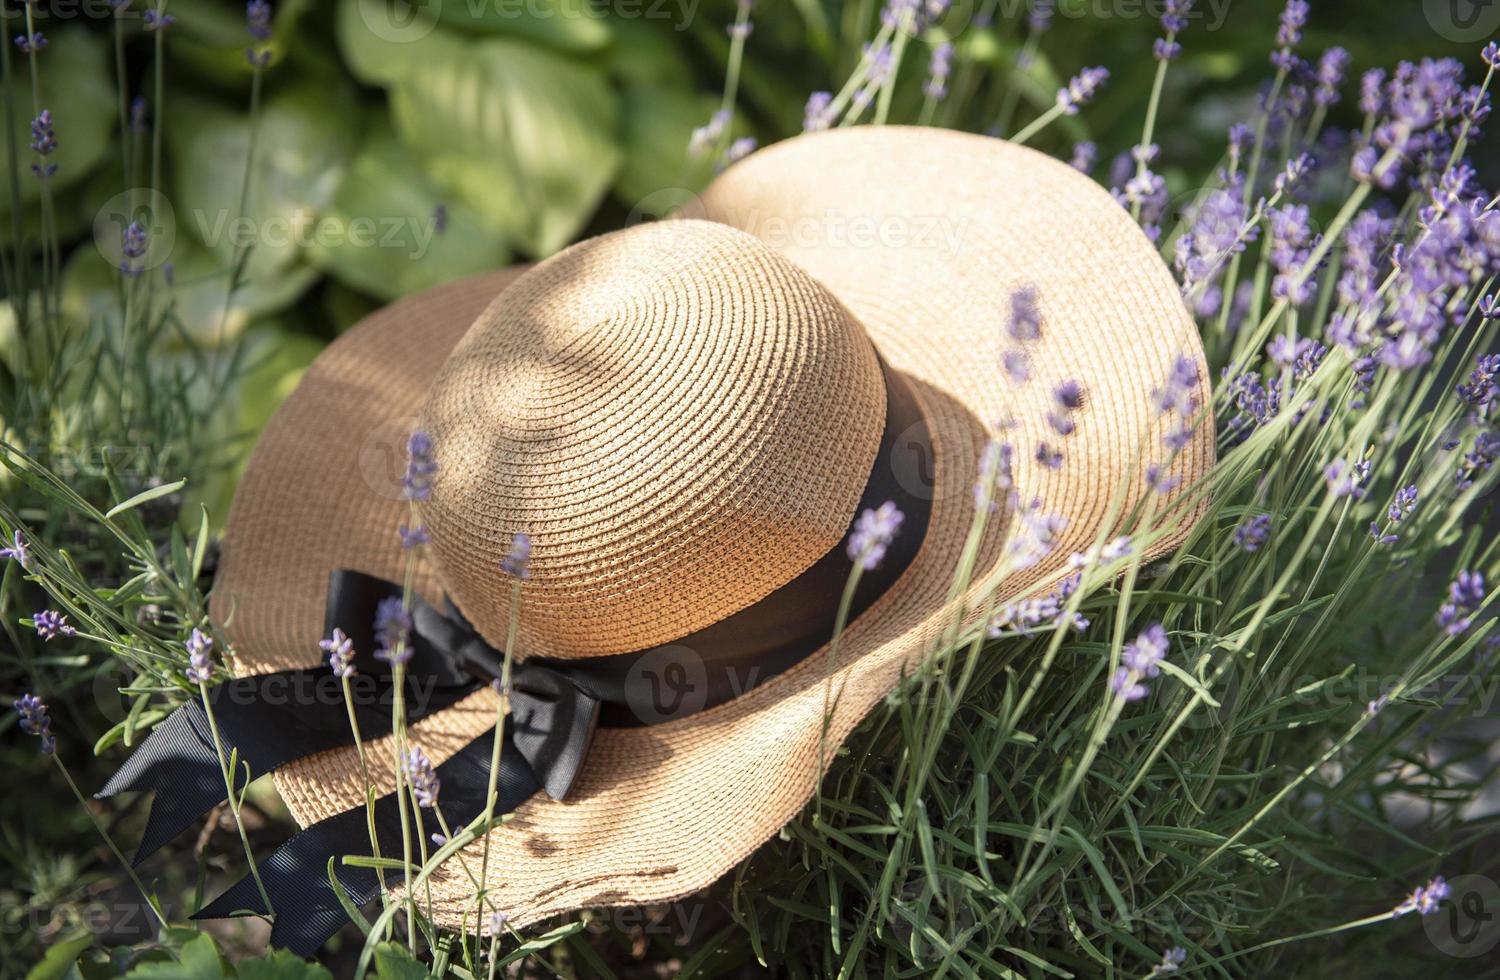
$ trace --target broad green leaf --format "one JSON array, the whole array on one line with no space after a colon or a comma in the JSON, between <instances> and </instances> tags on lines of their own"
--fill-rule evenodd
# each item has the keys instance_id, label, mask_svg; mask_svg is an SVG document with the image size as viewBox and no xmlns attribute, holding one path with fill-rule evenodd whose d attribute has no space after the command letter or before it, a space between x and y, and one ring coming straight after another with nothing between
<instances>
[{"instance_id":1,"label":"broad green leaf","mask_svg":"<svg viewBox=\"0 0 1500 980\"><path fill-rule=\"evenodd\" d=\"M49 181L54 193L84 179L107 158L119 109L113 82L112 57L102 37L76 28L48 32L49 45L39 56L39 98L34 105L25 59L12 52L15 108L14 133L19 167L19 189L23 207L40 199L41 182L32 175L31 165L41 159L31 151L31 124L40 109L50 109L57 147L46 160L58 167ZM10 181L12 172L9 152L0 144L0 206L0 216L11 213ZM5 19L8 35L16 21L9 17Z\"/></svg>"},{"instance_id":2,"label":"broad green leaf","mask_svg":"<svg viewBox=\"0 0 1500 980\"><path fill-rule=\"evenodd\" d=\"M376 976L383 980L425 980L429 975L426 967L413 958L411 954L406 948L395 943L387 942L375 947Z\"/></svg>"},{"instance_id":3,"label":"broad green leaf","mask_svg":"<svg viewBox=\"0 0 1500 980\"><path fill-rule=\"evenodd\" d=\"M306 83L284 90L264 101L257 126L254 165L244 212L239 207L253 127L245 112L194 98L180 99L170 107L172 122L167 131L176 186L172 202L178 225L227 263L244 247L252 249L245 276L253 280L285 270L297 261L304 245L319 233L318 215L336 192L356 145L360 114L348 110L353 91L334 92Z\"/></svg>"},{"instance_id":4,"label":"broad green leaf","mask_svg":"<svg viewBox=\"0 0 1500 980\"><path fill-rule=\"evenodd\" d=\"M211 937L205 933L184 942L177 962L154 962L139 964L126 974L127 980L222 980L226 975L218 952Z\"/></svg>"},{"instance_id":5,"label":"broad green leaf","mask_svg":"<svg viewBox=\"0 0 1500 980\"><path fill-rule=\"evenodd\" d=\"M464 46L462 39L437 28L430 8L440 1L409 3L404 0L340 0L336 23L336 34L339 50L349 71L363 83L384 86L455 56Z\"/></svg>"},{"instance_id":6,"label":"broad green leaf","mask_svg":"<svg viewBox=\"0 0 1500 980\"><path fill-rule=\"evenodd\" d=\"M26 980L60 980L67 975L80 955L92 945L93 938L90 934L84 933L59 940L48 948L44 956L26 975Z\"/></svg>"},{"instance_id":7,"label":"broad green leaf","mask_svg":"<svg viewBox=\"0 0 1500 980\"><path fill-rule=\"evenodd\" d=\"M718 108L719 98L708 94L695 95L667 88L641 85L625 88L621 100L621 120L624 162L614 188L614 195L628 207L652 211L650 217L662 217L651 206L654 197L665 191L677 190L697 193L712 175L713 160L693 157L687 151L693 130L706 122Z\"/></svg>"},{"instance_id":8,"label":"broad green leaf","mask_svg":"<svg viewBox=\"0 0 1500 980\"><path fill-rule=\"evenodd\" d=\"M436 12L438 22L445 27L470 32L505 34L538 41L569 51L594 51L607 46L611 39L611 22L604 10L593 6L589 0L440 0L434 0L423 6ZM395 4L401 0L386 0Z\"/></svg>"},{"instance_id":9,"label":"broad green leaf","mask_svg":"<svg viewBox=\"0 0 1500 980\"><path fill-rule=\"evenodd\" d=\"M236 965L236 977L240 980L332 980L332 973L321 964L306 961L285 950L274 950L262 958L240 960Z\"/></svg>"},{"instance_id":10,"label":"broad green leaf","mask_svg":"<svg viewBox=\"0 0 1500 980\"><path fill-rule=\"evenodd\" d=\"M510 39L488 38L470 42L453 55L395 83L390 96L396 133L423 161L437 183L470 205L490 226L538 257L551 254L574 238L591 216L618 169L621 155L615 141L616 104L600 70Z\"/></svg>"},{"instance_id":11,"label":"broad green leaf","mask_svg":"<svg viewBox=\"0 0 1500 980\"><path fill-rule=\"evenodd\" d=\"M501 236L487 228L471 208L458 199L448 203L437 193L416 159L383 123L374 129L351 163L347 175L319 224L341 234L318 235L308 248L308 261L346 284L387 300L469 275L489 271L506 264L510 257ZM443 220L439 222L437 208L443 207Z\"/></svg>"}]
</instances>

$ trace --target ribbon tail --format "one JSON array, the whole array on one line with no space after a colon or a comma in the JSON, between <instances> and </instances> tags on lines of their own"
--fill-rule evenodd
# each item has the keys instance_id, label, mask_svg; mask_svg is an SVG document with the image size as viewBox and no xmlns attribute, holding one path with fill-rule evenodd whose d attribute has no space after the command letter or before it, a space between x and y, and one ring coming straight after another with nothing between
<instances>
[{"instance_id":1,"label":"ribbon tail","mask_svg":"<svg viewBox=\"0 0 1500 980\"><path fill-rule=\"evenodd\" d=\"M256 866L275 911L271 944L308 957L350 920L327 875L330 859L338 881L356 907L367 904L379 895L379 878L375 870L347 865L338 859L345 855L368 854L370 846L365 808L360 805L308 826ZM485 732L436 768L441 784L439 806L454 831L484 814L493 734ZM512 811L541 788L539 780L512 740L509 723L503 735L501 767L497 782L496 815ZM196 919L224 918L241 911L267 913L253 877L246 875L191 918ZM397 795L389 793L374 801L376 836L383 857L399 857L403 849ZM423 809L420 824L423 835L439 830L437 819ZM401 881L400 871L385 872L388 885ZM463 875L461 868L453 864L450 873Z\"/></svg>"},{"instance_id":2,"label":"ribbon tail","mask_svg":"<svg viewBox=\"0 0 1500 980\"><path fill-rule=\"evenodd\" d=\"M379 895L379 878L373 869L344 865L337 860L338 855L351 852L362 840L369 850L363 807L335 815L310 827L293 837L257 866L275 912L270 944L305 957L314 953L349 920L328 875L329 858L334 858L333 872L353 905L361 908ZM191 918L196 919L224 918L239 912L268 913L253 877L246 875ZM400 854L398 829L395 853Z\"/></svg>"},{"instance_id":3,"label":"ribbon tail","mask_svg":"<svg viewBox=\"0 0 1500 980\"><path fill-rule=\"evenodd\" d=\"M220 762L208 732L207 720L201 703L195 701L184 704L158 725L94 798L105 799L123 792L156 791L149 809L146 827L131 863L137 865L193 824L196 820L226 799L225 784ZM236 792L243 790L243 772L236 774Z\"/></svg>"},{"instance_id":4,"label":"ribbon tail","mask_svg":"<svg viewBox=\"0 0 1500 980\"><path fill-rule=\"evenodd\" d=\"M520 754L525 757L550 799L561 800L566 797L585 759L600 716L601 700L577 687L567 674L551 668L522 664L517 665L513 678L510 716L513 741Z\"/></svg>"}]
</instances>

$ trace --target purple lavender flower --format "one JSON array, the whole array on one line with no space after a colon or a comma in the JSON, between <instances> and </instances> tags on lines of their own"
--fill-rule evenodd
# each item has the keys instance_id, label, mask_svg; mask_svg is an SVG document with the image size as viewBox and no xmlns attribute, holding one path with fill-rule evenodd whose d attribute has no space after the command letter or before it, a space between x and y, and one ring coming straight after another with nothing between
<instances>
[{"instance_id":1,"label":"purple lavender flower","mask_svg":"<svg viewBox=\"0 0 1500 980\"><path fill-rule=\"evenodd\" d=\"M44 754L52 754L55 750L55 738L50 730L50 719L46 705L37 696L27 693L15 702L14 706L20 717L20 727L26 733L39 736L41 740L41 749Z\"/></svg>"},{"instance_id":2,"label":"purple lavender flower","mask_svg":"<svg viewBox=\"0 0 1500 980\"><path fill-rule=\"evenodd\" d=\"M162 14L154 9L146 9L143 14L143 29L149 32L166 30L175 23L175 17L169 14Z\"/></svg>"},{"instance_id":3,"label":"purple lavender flower","mask_svg":"<svg viewBox=\"0 0 1500 980\"><path fill-rule=\"evenodd\" d=\"M1031 32L1036 35L1043 34L1050 28L1056 7L1056 0L1032 0L1030 12L1028 18L1028 25Z\"/></svg>"},{"instance_id":4,"label":"purple lavender flower","mask_svg":"<svg viewBox=\"0 0 1500 980\"><path fill-rule=\"evenodd\" d=\"M1023 343L1037 341L1041 336L1041 321L1038 305L1039 295L1036 287L1027 285L1019 288L1011 294L1011 309L1008 330L1012 339Z\"/></svg>"},{"instance_id":5,"label":"purple lavender flower","mask_svg":"<svg viewBox=\"0 0 1500 980\"><path fill-rule=\"evenodd\" d=\"M1077 115L1080 106L1088 103L1109 78L1109 71L1101 66L1085 69L1069 81L1066 86L1059 90L1056 97L1056 104L1066 115Z\"/></svg>"},{"instance_id":6,"label":"purple lavender flower","mask_svg":"<svg viewBox=\"0 0 1500 980\"><path fill-rule=\"evenodd\" d=\"M0 557L14 560L24 569L28 569L30 558L23 535L20 529L14 529L11 547L0 548Z\"/></svg>"},{"instance_id":7,"label":"purple lavender flower","mask_svg":"<svg viewBox=\"0 0 1500 980\"><path fill-rule=\"evenodd\" d=\"M47 46L48 41L42 32L35 32L29 35L23 34L16 35L13 40L18 49L24 53L39 52Z\"/></svg>"},{"instance_id":8,"label":"purple lavender flower","mask_svg":"<svg viewBox=\"0 0 1500 980\"><path fill-rule=\"evenodd\" d=\"M434 206L432 214L432 224L434 233L438 235L444 235L448 227L449 217L448 206L444 203L440 202Z\"/></svg>"},{"instance_id":9,"label":"purple lavender flower","mask_svg":"<svg viewBox=\"0 0 1500 980\"><path fill-rule=\"evenodd\" d=\"M1132 643L1127 644L1122 650L1121 661L1132 673L1152 679L1160 673L1159 664L1165 657L1169 648L1167 633L1160 623L1149 625Z\"/></svg>"},{"instance_id":10,"label":"purple lavender flower","mask_svg":"<svg viewBox=\"0 0 1500 980\"><path fill-rule=\"evenodd\" d=\"M1375 68L1367 71L1361 76L1361 90L1360 107L1362 111L1369 115L1374 116L1378 115L1384 111L1385 103L1384 87L1387 73L1384 69Z\"/></svg>"},{"instance_id":11,"label":"purple lavender flower","mask_svg":"<svg viewBox=\"0 0 1500 980\"><path fill-rule=\"evenodd\" d=\"M1015 569L1026 569L1034 566L1056 548L1060 536L1066 528L1067 522L1061 515L1044 513L1040 499L1033 499L1030 504L1016 503L1017 532L1007 544L1007 550Z\"/></svg>"},{"instance_id":12,"label":"purple lavender flower","mask_svg":"<svg viewBox=\"0 0 1500 980\"><path fill-rule=\"evenodd\" d=\"M1161 18L1163 29L1170 35L1175 35L1180 33L1188 27L1188 18L1195 0L1167 0Z\"/></svg>"},{"instance_id":13,"label":"purple lavender flower","mask_svg":"<svg viewBox=\"0 0 1500 980\"><path fill-rule=\"evenodd\" d=\"M531 557L533 544L529 535L525 533L516 533L513 538L510 551L500 564L502 572L513 577L524 580L529 578L529 562Z\"/></svg>"},{"instance_id":14,"label":"purple lavender flower","mask_svg":"<svg viewBox=\"0 0 1500 980\"><path fill-rule=\"evenodd\" d=\"M1461 491L1469 489L1481 475L1487 472L1500 457L1500 433L1492 432L1482 432L1476 438L1472 452L1464 455L1458 467L1455 477L1457 488Z\"/></svg>"},{"instance_id":15,"label":"purple lavender flower","mask_svg":"<svg viewBox=\"0 0 1500 980\"><path fill-rule=\"evenodd\" d=\"M1490 69L1500 70L1500 42L1490 41L1481 52L1481 59Z\"/></svg>"},{"instance_id":16,"label":"purple lavender flower","mask_svg":"<svg viewBox=\"0 0 1500 980\"><path fill-rule=\"evenodd\" d=\"M265 0L249 0L246 6L246 14L247 28L251 36L259 41L268 41L272 34L270 23L272 16L272 6Z\"/></svg>"},{"instance_id":17,"label":"purple lavender flower","mask_svg":"<svg viewBox=\"0 0 1500 980\"><path fill-rule=\"evenodd\" d=\"M1254 240L1259 231L1257 226L1246 227L1246 215L1240 186L1236 184L1215 191L1208 195L1196 210L1190 231L1179 238L1175 244L1175 263L1182 275L1184 291L1189 291L1197 284L1209 281L1216 276L1227 258L1244 251L1248 242Z\"/></svg>"},{"instance_id":18,"label":"purple lavender flower","mask_svg":"<svg viewBox=\"0 0 1500 980\"><path fill-rule=\"evenodd\" d=\"M1443 875L1438 875L1425 885L1415 889L1410 896L1392 910L1392 917L1399 917L1415 911L1424 916L1437 911L1443 901L1450 897L1451 889Z\"/></svg>"},{"instance_id":19,"label":"purple lavender flower","mask_svg":"<svg viewBox=\"0 0 1500 980\"><path fill-rule=\"evenodd\" d=\"M1187 958L1187 951L1181 946L1171 948L1163 952L1162 960L1154 968L1148 979L1176 973L1185 962Z\"/></svg>"},{"instance_id":20,"label":"purple lavender flower","mask_svg":"<svg viewBox=\"0 0 1500 980\"><path fill-rule=\"evenodd\" d=\"M1085 174L1090 174L1096 162L1098 152L1096 144L1090 141L1080 141L1074 145L1070 165L1075 169Z\"/></svg>"},{"instance_id":21,"label":"purple lavender flower","mask_svg":"<svg viewBox=\"0 0 1500 980\"><path fill-rule=\"evenodd\" d=\"M1196 363L1186 355L1179 354L1174 361L1171 370L1162 386L1153 391L1153 398L1160 414L1175 413L1184 416L1191 416L1197 409L1196 395L1199 382L1199 375Z\"/></svg>"},{"instance_id":22,"label":"purple lavender flower","mask_svg":"<svg viewBox=\"0 0 1500 980\"><path fill-rule=\"evenodd\" d=\"M1476 570L1461 570L1449 589L1448 600L1440 607L1437 617L1437 623L1449 636L1456 636L1466 631L1472 624L1474 615L1478 613L1484 602L1486 594L1486 585L1483 573Z\"/></svg>"},{"instance_id":23,"label":"purple lavender flower","mask_svg":"<svg viewBox=\"0 0 1500 980\"><path fill-rule=\"evenodd\" d=\"M978 478L973 489L976 510L984 508L987 500L989 512L999 509L997 501L1013 490L1013 445L992 438L986 444L981 454L978 467Z\"/></svg>"},{"instance_id":24,"label":"purple lavender flower","mask_svg":"<svg viewBox=\"0 0 1500 980\"><path fill-rule=\"evenodd\" d=\"M933 49L929 65L929 76L924 86L924 94L935 101L939 101L945 98L947 93L947 83L951 70L951 62L954 50L953 45L946 41L936 45Z\"/></svg>"},{"instance_id":25,"label":"purple lavender flower","mask_svg":"<svg viewBox=\"0 0 1500 980\"><path fill-rule=\"evenodd\" d=\"M992 638L1007 634L1023 634L1054 625L1060 622L1076 632L1081 632L1089 626L1089 620L1075 612L1068 616L1065 609L1067 602L1082 580L1079 574L1074 574L1063 580L1055 591L1046 595L1005 604L991 621L987 633Z\"/></svg>"},{"instance_id":26,"label":"purple lavender flower","mask_svg":"<svg viewBox=\"0 0 1500 980\"><path fill-rule=\"evenodd\" d=\"M886 501L877 508L864 510L857 520L848 541L847 552L851 560L861 569L871 569L877 567L883 559L887 548L898 532L904 519L904 515L893 501Z\"/></svg>"},{"instance_id":27,"label":"purple lavender flower","mask_svg":"<svg viewBox=\"0 0 1500 980\"><path fill-rule=\"evenodd\" d=\"M1294 306L1301 306L1308 302L1316 291L1315 277L1301 273L1317 241L1311 229L1309 209L1301 204L1271 209L1269 213L1270 233L1269 258L1277 273L1273 281L1272 296L1286 299Z\"/></svg>"},{"instance_id":28,"label":"purple lavender flower","mask_svg":"<svg viewBox=\"0 0 1500 980\"><path fill-rule=\"evenodd\" d=\"M1269 536L1271 528L1271 517L1265 513L1251 517L1241 523L1235 530L1234 537L1236 543L1244 552L1253 553L1259 550L1263 545Z\"/></svg>"},{"instance_id":29,"label":"purple lavender flower","mask_svg":"<svg viewBox=\"0 0 1500 980\"><path fill-rule=\"evenodd\" d=\"M129 117L129 127L132 132L139 133L145 133L147 125L147 100L142 96L136 96L131 101Z\"/></svg>"},{"instance_id":30,"label":"purple lavender flower","mask_svg":"<svg viewBox=\"0 0 1500 980\"><path fill-rule=\"evenodd\" d=\"M1347 497L1357 500L1364 496L1364 485L1368 477L1370 467L1368 461L1351 464L1345 459L1335 459L1324 468L1324 476L1330 492L1335 499L1341 499Z\"/></svg>"},{"instance_id":31,"label":"purple lavender flower","mask_svg":"<svg viewBox=\"0 0 1500 980\"><path fill-rule=\"evenodd\" d=\"M58 636L75 636L76 630L66 622L66 616L54 610L44 610L33 614L32 623L34 628L43 641L49 641Z\"/></svg>"},{"instance_id":32,"label":"purple lavender flower","mask_svg":"<svg viewBox=\"0 0 1500 980\"><path fill-rule=\"evenodd\" d=\"M393 665L404 664L410 660L413 652L408 641L413 622L410 612L406 608L400 596L390 596L377 603L374 629L378 647L375 657Z\"/></svg>"},{"instance_id":33,"label":"purple lavender flower","mask_svg":"<svg viewBox=\"0 0 1500 980\"><path fill-rule=\"evenodd\" d=\"M398 527L398 534L403 550L410 550L430 542L430 534L427 528L421 525L411 528L403 524Z\"/></svg>"},{"instance_id":34,"label":"purple lavender flower","mask_svg":"<svg viewBox=\"0 0 1500 980\"><path fill-rule=\"evenodd\" d=\"M732 40L743 41L747 39L753 33L754 23L747 20L741 23L739 22L729 24L726 28L726 33Z\"/></svg>"},{"instance_id":35,"label":"purple lavender flower","mask_svg":"<svg viewBox=\"0 0 1500 980\"><path fill-rule=\"evenodd\" d=\"M1002 365L1011 383L1018 385L1024 384L1030 380L1031 374L1030 362L1026 354L1019 349L1011 348L1002 353Z\"/></svg>"},{"instance_id":36,"label":"purple lavender flower","mask_svg":"<svg viewBox=\"0 0 1500 980\"><path fill-rule=\"evenodd\" d=\"M1456 392L1462 401L1477 409L1486 409L1500 398L1500 354L1480 355L1467 383L1458 384Z\"/></svg>"},{"instance_id":37,"label":"purple lavender flower","mask_svg":"<svg viewBox=\"0 0 1500 980\"><path fill-rule=\"evenodd\" d=\"M803 128L805 132L812 132L827 129L831 123L830 112L833 97L831 93L826 91L815 91L808 98L805 109Z\"/></svg>"},{"instance_id":38,"label":"purple lavender flower","mask_svg":"<svg viewBox=\"0 0 1500 980\"><path fill-rule=\"evenodd\" d=\"M1159 61L1172 61L1181 55L1182 49L1181 43L1167 38L1156 38L1153 43L1153 57Z\"/></svg>"},{"instance_id":39,"label":"purple lavender flower","mask_svg":"<svg viewBox=\"0 0 1500 980\"><path fill-rule=\"evenodd\" d=\"M355 654L352 641L340 628L335 628L329 637L319 642L319 647L327 654L330 666L335 676L341 679L353 676L356 672L353 662Z\"/></svg>"},{"instance_id":40,"label":"purple lavender flower","mask_svg":"<svg viewBox=\"0 0 1500 980\"><path fill-rule=\"evenodd\" d=\"M1156 464L1152 464L1147 467L1145 475L1145 481L1148 488L1155 493L1164 495L1170 493L1178 487L1183 480L1180 476L1170 473L1169 468Z\"/></svg>"},{"instance_id":41,"label":"purple lavender flower","mask_svg":"<svg viewBox=\"0 0 1500 980\"><path fill-rule=\"evenodd\" d=\"M1331 106L1337 104L1340 99L1339 89L1342 84L1345 73L1352 59L1348 52L1342 47L1333 47L1324 52L1318 62L1316 75L1318 84L1314 97L1316 103L1321 106Z\"/></svg>"},{"instance_id":42,"label":"purple lavender flower","mask_svg":"<svg viewBox=\"0 0 1500 980\"><path fill-rule=\"evenodd\" d=\"M718 110L710 118L709 122L703 126L696 128L691 135L689 143L689 153L699 157L720 140L727 129L731 120L731 113L726 110Z\"/></svg>"},{"instance_id":43,"label":"purple lavender flower","mask_svg":"<svg viewBox=\"0 0 1500 980\"><path fill-rule=\"evenodd\" d=\"M1110 689L1119 699L1125 702L1133 702L1145 698L1149 692L1149 687L1133 678L1129 670L1122 666L1116 669L1110 681Z\"/></svg>"},{"instance_id":44,"label":"purple lavender flower","mask_svg":"<svg viewBox=\"0 0 1500 980\"><path fill-rule=\"evenodd\" d=\"M1276 43L1279 49L1272 55L1272 64L1280 70L1290 72L1294 64L1290 50L1301 43L1302 35L1310 10L1307 0L1289 0L1280 17Z\"/></svg>"},{"instance_id":45,"label":"purple lavender flower","mask_svg":"<svg viewBox=\"0 0 1500 980\"><path fill-rule=\"evenodd\" d=\"M430 759L420 747L412 745L403 756L403 770L419 807L432 808L437 805L440 787L440 781Z\"/></svg>"},{"instance_id":46,"label":"purple lavender flower","mask_svg":"<svg viewBox=\"0 0 1500 980\"><path fill-rule=\"evenodd\" d=\"M213 669L211 658L214 642L212 637L195 627L184 644L189 656L189 665L186 669L185 673L189 681L196 684L205 684L210 680Z\"/></svg>"},{"instance_id":47,"label":"purple lavender flower","mask_svg":"<svg viewBox=\"0 0 1500 980\"><path fill-rule=\"evenodd\" d=\"M417 430L412 433L407 442L408 462L403 481L403 490L407 499L417 501L428 500L437 467L433 455L433 443L431 437L424 430Z\"/></svg>"},{"instance_id":48,"label":"purple lavender flower","mask_svg":"<svg viewBox=\"0 0 1500 980\"><path fill-rule=\"evenodd\" d=\"M1045 442L1039 442L1035 451L1034 457L1037 463L1047 469L1055 470L1060 469L1064 461L1064 456L1060 449L1052 446Z\"/></svg>"},{"instance_id":49,"label":"purple lavender flower","mask_svg":"<svg viewBox=\"0 0 1500 980\"><path fill-rule=\"evenodd\" d=\"M57 149L57 143L53 127L53 119L49 109L43 109L31 124L32 141L29 147L41 157L47 157Z\"/></svg>"},{"instance_id":50,"label":"purple lavender flower","mask_svg":"<svg viewBox=\"0 0 1500 980\"><path fill-rule=\"evenodd\" d=\"M723 165L727 166L739 161L755 150L758 142L752 137L742 137L731 142L724 155Z\"/></svg>"},{"instance_id":51,"label":"purple lavender flower","mask_svg":"<svg viewBox=\"0 0 1500 980\"><path fill-rule=\"evenodd\" d=\"M1400 523L1409 517L1414 510L1418 500L1418 487L1413 484L1397 491L1393 501L1389 506L1387 516L1391 523Z\"/></svg>"}]
</instances>

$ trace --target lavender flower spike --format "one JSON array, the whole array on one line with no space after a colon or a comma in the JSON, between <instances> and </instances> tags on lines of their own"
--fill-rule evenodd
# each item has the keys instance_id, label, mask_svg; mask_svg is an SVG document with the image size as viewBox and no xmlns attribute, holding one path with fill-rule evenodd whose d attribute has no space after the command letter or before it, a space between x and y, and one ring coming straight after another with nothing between
<instances>
[{"instance_id":1,"label":"lavender flower spike","mask_svg":"<svg viewBox=\"0 0 1500 980\"><path fill-rule=\"evenodd\" d=\"M851 560L862 569L876 568L882 561L887 548L898 532L905 517L893 501L886 501L877 508L865 510L856 521L854 529L849 538L847 552Z\"/></svg>"},{"instance_id":2,"label":"lavender flower spike","mask_svg":"<svg viewBox=\"0 0 1500 980\"><path fill-rule=\"evenodd\" d=\"M50 719L46 705L36 695L25 694L13 704L20 717L20 726L23 732L41 737L41 749L44 754L52 754L55 750L55 738L50 731Z\"/></svg>"},{"instance_id":3,"label":"lavender flower spike","mask_svg":"<svg viewBox=\"0 0 1500 980\"><path fill-rule=\"evenodd\" d=\"M533 544L529 535L525 533L517 533L513 539L510 551L500 564L501 570L504 574L523 580L529 579L529 562L531 557Z\"/></svg>"},{"instance_id":4,"label":"lavender flower spike","mask_svg":"<svg viewBox=\"0 0 1500 980\"><path fill-rule=\"evenodd\" d=\"M213 668L211 660L213 645L213 638L195 627L184 645L189 655L189 665L185 672L189 681L196 684L206 684L211 677Z\"/></svg>"},{"instance_id":5,"label":"lavender flower spike","mask_svg":"<svg viewBox=\"0 0 1500 980\"><path fill-rule=\"evenodd\" d=\"M1456 636L1466 631L1472 623L1474 615L1478 613L1484 602L1487 590L1484 574L1480 571L1461 570L1449 588L1448 599L1439 609L1437 623L1449 636Z\"/></svg>"},{"instance_id":6,"label":"lavender flower spike","mask_svg":"<svg viewBox=\"0 0 1500 980\"><path fill-rule=\"evenodd\" d=\"M20 528L13 531L12 547L0 548L0 557L13 559L24 569L29 569L29 553Z\"/></svg>"},{"instance_id":7,"label":"lavender flower spike","mask_svg":"<svg viewBox=\"0 0 1500 980\"><path fill-rule=\"evenodd\" d=\"M1425 885L1415 889L1410 896L1392 910L1392 917L1398 917L1415 911L1424 916L1436 912L1444 899L1450 898L1451 890L1443 875L1438 875Z\"/></svg>"},{"instance_id":8,"label":"lavender flower spike","mask_svg":"<svg viewBox=\"0 0 1500 980\"><path fill-rule=\"evenodd\" d=\"M390 596L377 603L374 629L379 647L375 654L376 658L395 665L403 664L409 661L413 652L407 642L413 623L411 615L399 596Z\"/></svg>"},{"instance_id":9,"label":"lavender flower spike","mask_svg":"<svg viewBox=\"0 0 1500 980\"><path fill-rule=\"evenodd\" d=\"M1169 648L1167 633L1161 624L1157 623L1149 626L1121 651L1121 664L1110 681L1111 690L1122 700L1128 702L1143 699L1149 692L1149 688L1140 680L1159 676L1160 670L1159 665L1165 657Z\"/></svg>"},{"instance_id":10,"label":"lavender flower spike","mask_svg":"<svg viewBox=\"0 0 1500 980\"><path fill-rule=\"evenodd\" d=\"M76 630L66 622L66 616L54 610L44 610L34 614L32 620L34 628L43 641L49 641L58 636L75 636Z\"/></svg>"},{"instance_id":11,"label":"lavender flower spike","mask_svg":"<svg viewBox=\"0 0 1500 980\"><path fill-rule=\"evenodd\" d=\"M1100 67L1085 68L1080 74L1071 79L1067 85L1058 91L1055 104L1067 115L1076 115L1080 106L1088 103L1108 79L1110 74L1107 69Z\"/></svg>"},{"instance_id":12,"label":"lavender flower spike","mask_svg":"<svg viewBox=\"0 0 1500 980\"><path fill-rule=\"evenodd\" d=\"M410 435L407 443L408 459L407 467L403 480L403 490L407 499L417 501L428 499L436 471L436 463L432 456L433 444L431 437L425 431L417 430Z\"/></svg>"},{"instance_id":13,"label":"lavender flower spike","mask_svg":"<svg viewBox=\"0 0 1500 980\"><path fill-rule=\"evenodd\" d=\"M403 769L419 806L431 809L437 805L440 786L440 781L430 760L420 747L412 745L403 757Z\"/></svg>"},{"instance_id":14,"label":"lavender flower spike","mask_svg":"<svg viewBox=\"0 0 1500 980\"><path fill-rule=\"evenodd\" d=\"M353 663L354 653L352 640L340 629L335 628L327 639L320 641L319 646L328 656L329 664L335 676L341 679L348 678L356 673Z\"/></svg>"}]
</instances>

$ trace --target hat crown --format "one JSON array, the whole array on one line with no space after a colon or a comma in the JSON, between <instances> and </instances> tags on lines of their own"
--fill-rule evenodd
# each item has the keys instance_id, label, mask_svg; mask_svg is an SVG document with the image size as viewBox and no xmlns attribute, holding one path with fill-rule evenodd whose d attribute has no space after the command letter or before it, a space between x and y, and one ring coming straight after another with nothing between
<instances>
[{"instance_id":1,"label":"hat crown","mask_svg":"<svg viewBox=\"0 0 1500 980\"><path fill-rule=\"evenodd\" d=\"M499 646L507 633L512 582L500 568L517 532L531 535L534 551L520 609L519 652L562 657L600 656L644 649L676 640L747 607L796 577L842 540L869 476L884 425L885 393L879 362L861 326L822 285L748 234L702 220L641 225L581 243L541 263L505 290L472 326L439 374L420 417L433 439L438 470L422 515L430 528L444 588L485 637Z\"/></svg>"}]
</instances>

